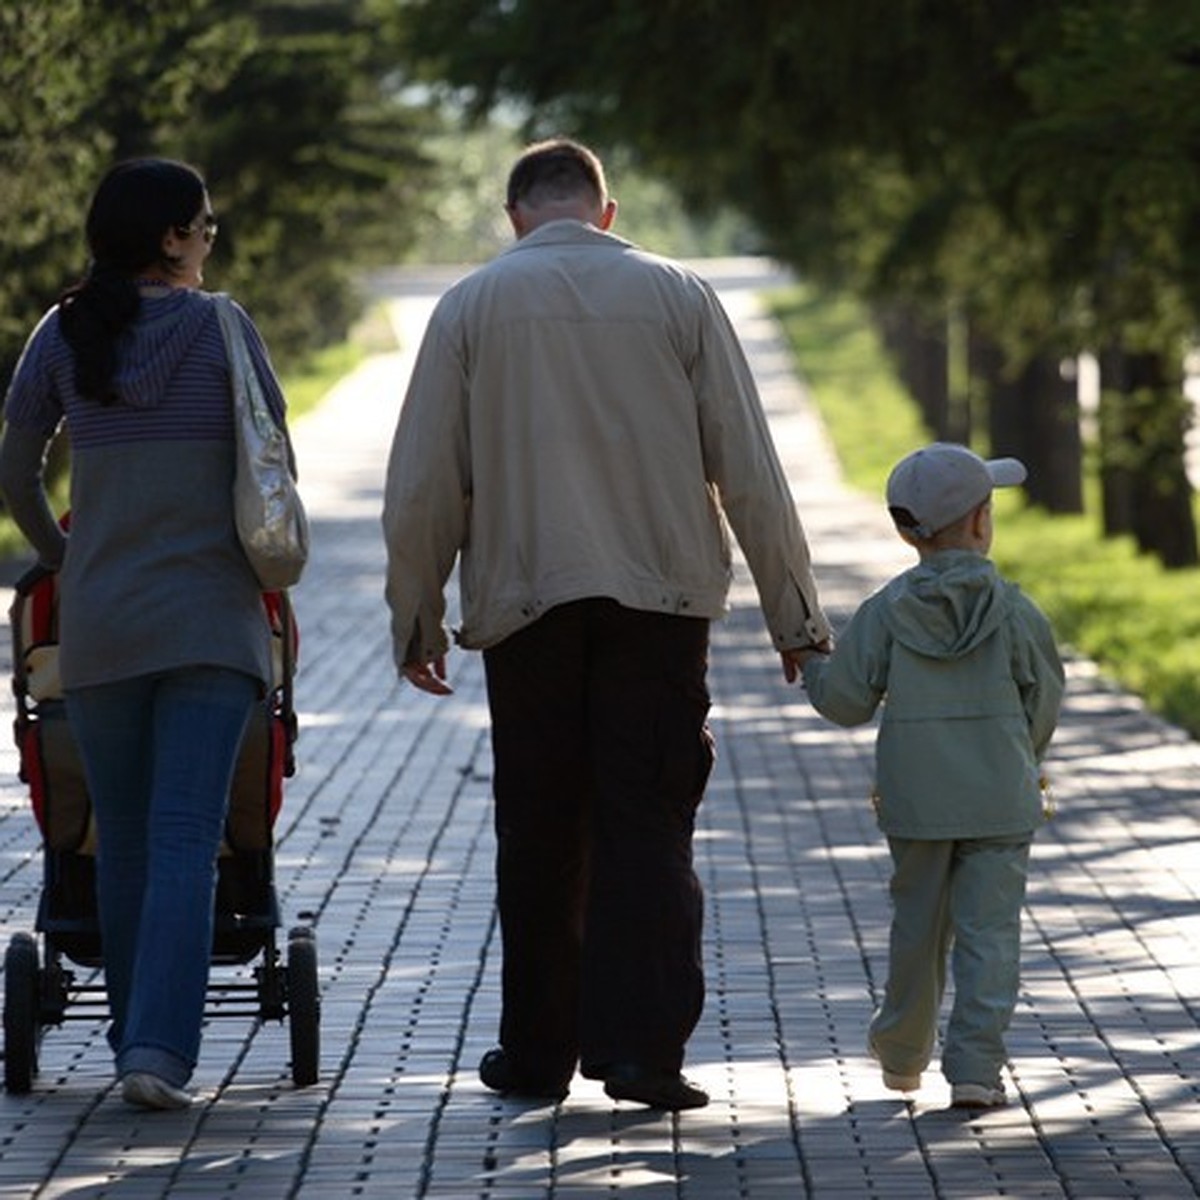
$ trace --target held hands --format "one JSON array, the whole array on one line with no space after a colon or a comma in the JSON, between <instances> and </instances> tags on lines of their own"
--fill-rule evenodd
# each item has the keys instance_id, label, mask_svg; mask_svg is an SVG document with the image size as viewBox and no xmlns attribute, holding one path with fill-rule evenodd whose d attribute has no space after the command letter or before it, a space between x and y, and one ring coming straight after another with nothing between
<instances>
[{"instance_id":1,"label":"held hands","mask_svg":"<svg viewBox=\"0 0 1200 1200\"><path fill-rule=\"evenodd\" d=\"M405 679L418 689L434 695L453 695L453 688L446 683L446 669L445 656L441 655L427 663L406 663L402 668L402 673Z\"/></svg>"},{"instance_id":2,"label":"held hands","mask_svg":"<svg viewBox=\"0 0 1200 1200\"><path fill-rule=\"evenodd\" d=\"M783 672L785 681L790 684L795 682L800 675L806 662L816 655L829 655L832 651L832 638L826 638L820 642L809 646L786 649L780 652Z\"/></svg>"}]
</instances>

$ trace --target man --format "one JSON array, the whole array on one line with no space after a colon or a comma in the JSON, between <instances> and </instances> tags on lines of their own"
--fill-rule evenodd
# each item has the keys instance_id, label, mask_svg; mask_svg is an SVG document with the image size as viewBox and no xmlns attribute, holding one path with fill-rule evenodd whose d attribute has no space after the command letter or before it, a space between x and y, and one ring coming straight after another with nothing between
<instances>
[{"instance_id":1,"label":"man","mask_svg":"<svg viewBox=\"0 0 1200 1200\"><path fill-rule=\"evenodd\" d=\"M806 545L744 356L712 290L691 272L608 233L616 212L597 156L577 143L558 138L528 148L509 174L506 208L517 242L440 298L420 349L390 455L383 518L389 558L387 588L397 666L413 685L432 694L447 694L444 586L460 554L461 646L483 650L492 726L498 897L503 949L501 1043L480 1062L481 1080L500 1093L561 1100L575 1069L603 1081L608 1095L671 1111L702 1106L709 1097L681 1074L684 1048L703 1008L702 893L691 864L694 817L712 764L706 674L709 621L724 614L730 575L727 517L749 562L787 680L796 679L801 649L826 646L830 627L820 609Z\"/></svg>"}]
</instances>

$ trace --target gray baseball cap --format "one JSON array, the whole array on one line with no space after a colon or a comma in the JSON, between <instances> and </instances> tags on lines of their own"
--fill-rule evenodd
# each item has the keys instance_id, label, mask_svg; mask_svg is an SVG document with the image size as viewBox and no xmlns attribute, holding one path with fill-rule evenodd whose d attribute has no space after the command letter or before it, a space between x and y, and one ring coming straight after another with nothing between
<instances>
[{"instance_id":1,"label":"gray baseball cap","mask_svg":"<svg viewBox=\"0 0 1200 1200\"><path fill-rule=\"evenodd\" d=\"M903 458L891 472L886 491L888 508L905 508L918 523L910 529L919 538L928 538L965 516L988 497L994 487L1018 486L1026 480L1026 467L1017 459L1009 457L985 460L966 447L955 443L937 442L920 449Z\"/></svg>"}]
</instances>

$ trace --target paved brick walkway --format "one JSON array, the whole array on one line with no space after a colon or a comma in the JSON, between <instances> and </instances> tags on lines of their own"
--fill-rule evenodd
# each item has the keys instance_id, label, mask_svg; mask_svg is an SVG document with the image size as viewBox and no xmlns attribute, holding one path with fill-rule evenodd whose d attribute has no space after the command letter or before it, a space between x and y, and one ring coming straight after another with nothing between
<instances>
[{"instance_id":1,"label":"paved brick walkway","mask_svg":"<svg viewBox=\"0 0 1200 1200\"><path fill-rule=\"evenodd\" d=\"M322 1082L305 1090L290 1085L287 1029L236 1018L209 1023L196 1082L204 1100L187 1114L136 1114L114 1094L102 1027L89 1021L47 1032L34 1092L0 1099L0 1198L31 1197L479 1198L638 1196L639 1200L791 1200L798 1197L1171 1197L1196 1195L1200 1171L1200 1109L1197 746L1078 663L1071 664L1070 702L1052 761L1062 811L1037 843L1025 932L1024 989L1011 1034L1010 1107L976 1118L948 1108L948 1089L935 1070L911 1102L884 1091L863 1049L864 1029L885 973L887 855L866 807L872 734L829 728L780 679L744 574L734 590L735 612L714 634L712 682L720 757L700 821L696 858L707 892L708 1006L690 1048L688 1071L713 1092L711 1107L675 1118L608 1101L597 1084L579 1080L560 1108L500 1102L479 1085L474 1068L498 1026L497 942L492 903L488 735L479 658L453 656L454 698L438 702L395 684L381 595L380 486L412 343L401 353L370 361L295 430L315 531L313 568L295 596L302 625L300 765L278 825L277 874L285 925L308 916L318 927L324 1012ZM837 620L905 558L874 501L847 492L805 396L752 296L763 279L754 263L710 265L750 351L819 565L824 598ZM0 933L30 928L40 886L40 854L11 748L0 748ZM392 305L398 324L417 331L443 279L419 288L398 276L411 298Z\"/></svg>"}]
</instances>

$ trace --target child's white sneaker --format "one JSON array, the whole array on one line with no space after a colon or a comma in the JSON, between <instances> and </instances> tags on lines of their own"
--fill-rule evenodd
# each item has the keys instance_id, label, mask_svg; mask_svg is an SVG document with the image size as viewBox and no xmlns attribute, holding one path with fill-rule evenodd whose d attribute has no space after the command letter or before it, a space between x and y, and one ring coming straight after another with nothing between
<instances>
[{"instance_id":1,"label":"child's white sneaker","mask_svg":"<svg viewBox=\"0 0 1200 1200\"><path fill-rule=\"evenodd\" d=\"M873 1060L880 1064L883 1084L889 1090L904 1092L914 1092L920 1090L922 1079L921 1073L909 1074L894 1072L882 1066L881 1059L873 1042L868 1038L868 1053Z\"/></svg>"},{"instance_id":2,"label":"child's white sneaker","mask_svg":"<svg viewBox=\"0 0 1200 1200\"><path fill-rule=\"evenodd\" d=\"M993 1086L971 1083L954 1083L951 1090L953 1106L971 1109L984 1109L1002 1107L1007 1103L1007 1096L1001 1083Z\"/></svg>"}]
</instances>

